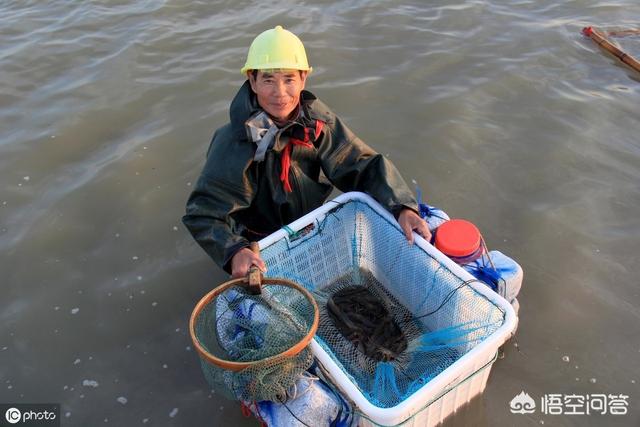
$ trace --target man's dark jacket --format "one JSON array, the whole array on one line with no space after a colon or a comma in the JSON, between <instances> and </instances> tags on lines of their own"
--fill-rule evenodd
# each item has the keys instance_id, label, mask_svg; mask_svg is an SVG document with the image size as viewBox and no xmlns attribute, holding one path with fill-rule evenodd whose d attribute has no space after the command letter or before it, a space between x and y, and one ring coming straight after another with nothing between
<instances>
[{"instance_id":1,"label":"man's dark jacket","mask_svg":"<svg viewBox=\"0 0 640 427\"><path fill-rule=\"evenodd\" d=\"M396 216L404 206L417 211L417 204L410 190L393 164L356 137L328 107L307 90L302 92L300 102L303 112L297 120L282 127L276 135L274 144L261 162L253 160L257 145L247 137L246 121L261 110L247 80L232 101L230 109L230 122L216 131L212 138L204 168L188 201L183 222L196 240L218 265L230 273L230 260L237 251L248 246L251 240L256 240L275 231L321 205L332 191L332 184L342 191L363 191L370 195ZM291 136L304 135L304 127L310 128L312 147L292 146L289 176L292 192L286 193L280 179L282 154ZM325 123L319 135L313 135L317 119Z\"/></svg>"}]
</instances>

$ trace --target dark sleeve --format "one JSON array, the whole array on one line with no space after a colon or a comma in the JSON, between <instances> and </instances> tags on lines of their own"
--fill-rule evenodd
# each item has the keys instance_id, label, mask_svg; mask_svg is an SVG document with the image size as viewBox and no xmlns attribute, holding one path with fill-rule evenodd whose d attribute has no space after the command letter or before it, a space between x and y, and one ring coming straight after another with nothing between
<instances>
[{"instance_id":1,"label":"dark sleeve","mask_svg":"<svg viewBox=\"0 0 640 427\"><path fill-rule=\"evenodd\" d=\"M323 170L328 179L339 189L344 192L351 191L361 191L370 195L397 217L400 211L406 207L418 212L417 202L408 186L394 165L382 155L376 152L357 137L337 116L335 122L325 127L323 139L318 148Z\"/></svg>"},{"instance_id":2,"label":"dark sleeve","mask_svg":"<svg viewBox=\"0 0 640 427\"><path fill-rule=\"evenodd\" d=\"M214 135L203 170L186 204L186 215L183 216L182 221L197 242L218 265L230 273L230 261L237 251L249 245L249 241L237 233L233 214L250 206L255 191L255 187L248 173L251 162L250 152L248 159L240 147L228 143L216 141L216 135Z\"/></svg>"}]
</instances>

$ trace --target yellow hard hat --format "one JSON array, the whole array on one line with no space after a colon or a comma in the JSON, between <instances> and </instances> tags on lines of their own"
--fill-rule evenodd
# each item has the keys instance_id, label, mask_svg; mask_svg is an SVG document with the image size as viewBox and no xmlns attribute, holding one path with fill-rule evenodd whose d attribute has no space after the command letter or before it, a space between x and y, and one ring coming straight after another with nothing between
<instances>
[{"instance_id":1,"label":"yellow hard hat","mask_svg":"<svg viewBox=\"0 0 640 427\"><path fill-rule=\"evenodd\" d=\"M291 32L278 25L274 29L270 29L263 32L254 39L249 49L246 62L240 73L244 74L249 70L280 69L287 69L302 70L311 72L312 68L308 65L306 53L303 45L299 38Z\"/></svg>"}]
</instances>

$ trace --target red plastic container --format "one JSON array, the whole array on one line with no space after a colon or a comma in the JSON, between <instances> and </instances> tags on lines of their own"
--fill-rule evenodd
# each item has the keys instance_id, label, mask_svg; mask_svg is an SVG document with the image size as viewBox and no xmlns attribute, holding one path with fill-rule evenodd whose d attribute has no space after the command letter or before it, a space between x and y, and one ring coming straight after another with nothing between
<instances>
[{"instance_id":1,"label":"red plastic container","mask_svg":"<svg viewBox=\"0 0 640 427\"><path fill-rule=\"evenodd\" d=\"M459 264L464 264L472 262L481 257L484 251L484 246L481 234L476 226L471 222L461 219L453 219L444 223L437 228L435 234L435 245L440 251Z\"/></svg>"}]
</instances>

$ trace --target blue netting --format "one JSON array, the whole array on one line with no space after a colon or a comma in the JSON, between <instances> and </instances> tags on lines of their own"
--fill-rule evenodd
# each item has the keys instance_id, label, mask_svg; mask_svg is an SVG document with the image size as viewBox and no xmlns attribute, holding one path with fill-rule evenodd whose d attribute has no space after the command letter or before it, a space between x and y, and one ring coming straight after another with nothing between
<instances>
[{"instance_id":1,"label":"blue netting","mask_svg":"<svg viewBox=\"0 0 640 427\"><path fill-rule=\"evenodd\" d=\"M379 407L392 407L403 401L503 325L505 313L501 309L444 265L416 245L409 245L395 222L380 214L364 202L354 200L338 206L325 217L316 219L313 229L295 240L284 238L263 249L262 255L269 268L268 276L287 277L311 290L320 308L321 322L315 339L370 402ZM360 346L341 333L327 312L327 301L339 291L355 286L364 287L383 304L405 336L408 344L405 350L387 360L377 360L364 352Z\"/></svg>"}]
</instances>

